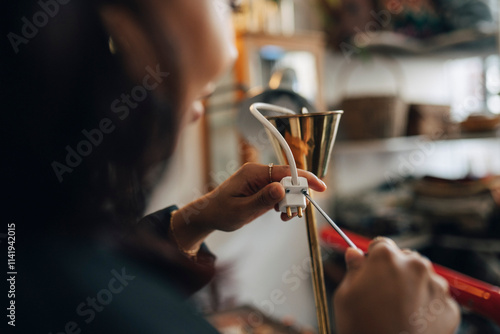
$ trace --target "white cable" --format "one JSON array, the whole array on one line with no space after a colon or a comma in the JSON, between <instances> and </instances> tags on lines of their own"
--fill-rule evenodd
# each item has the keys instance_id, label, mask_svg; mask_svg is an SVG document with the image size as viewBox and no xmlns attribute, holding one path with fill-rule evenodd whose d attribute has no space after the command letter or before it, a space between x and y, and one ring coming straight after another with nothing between
<instances>
[{"instance_id":1,"label":"white cable","mask_svg":"<svg viewBox=\"0 0 500 334\"><path fill-rule=\"evenodd\" d=\"M293 185L299 185L298 177L298 173L293 155L291 150L288 144L277 129L264 117L258 109L263 109L278 112L285 114L289 114L296 115L293 111L287 108L265 103L255 103L250 106L250 111L277 139L284 150L290 167L292 182Z\"/></svg>"}]
</instances>

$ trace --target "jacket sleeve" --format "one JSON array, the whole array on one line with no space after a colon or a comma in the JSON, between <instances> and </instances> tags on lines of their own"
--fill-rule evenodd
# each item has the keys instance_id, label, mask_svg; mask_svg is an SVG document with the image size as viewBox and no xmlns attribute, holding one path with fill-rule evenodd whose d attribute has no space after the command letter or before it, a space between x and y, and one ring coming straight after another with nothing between
<instances>
[{"instance_id":1,"label":"jacket sleeve","mask_svg":"<svg viewBox=\"0 0 500 334\"><path fill-rule=\"evenodd\" d=\"M192 259L179 250L175 240L172 240L170 230L170 222L171 214L178 208L175 206L171 206L164 209L157 211L146 216L139 221L137 228L138 231L146 232L163 245L156 247L158 250L156 255L165 262L159 266L164 266L169 278L184 288L184 290L189 294L193 293L208 283L213 277L215 273L215 256L211 253L206 245L202 244L196 258ZM149 248L152 245L144 245Z\"/></svg>"}]
</instances>

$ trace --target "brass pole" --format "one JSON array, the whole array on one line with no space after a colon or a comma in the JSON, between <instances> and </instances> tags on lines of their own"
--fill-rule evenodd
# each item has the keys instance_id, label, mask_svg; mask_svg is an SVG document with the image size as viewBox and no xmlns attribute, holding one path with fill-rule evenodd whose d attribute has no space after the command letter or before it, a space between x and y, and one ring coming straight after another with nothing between
<instances>
[{"instance_id":1,"label":"brass pole","mask_svg":"<svg viewBox=\"0 0 500 334\"><path fill-rule=\"evenodd\" d=\"M326 291L324 281L323 267L318 237L316 219L314 209L310 203L305 211L305 215L309 248L311 260L311 275L314 293L318 326L318 334L330 334L330 328L328 306L326 296Z\"/></svg>"},{"instance_id":2,"label":"brass pole","mask_svg":"<svg viewBox=\"0 0 500 334\"><path fill-rule=\"evenodd\" d=\"M320 178L325 176L331 152L335 139L342 111L338 110L327 112L267 117L289 145L298 168L310 171ZM311 275L315 300L319 334L330 334L329 316L326 292L324 281L323 269L314 209L310 204L306 211L306 223L311 263ZM282 164L288 164L287 157L281 143L272 135L271 142L279 159Z\"/></svg>"}]
</instances>

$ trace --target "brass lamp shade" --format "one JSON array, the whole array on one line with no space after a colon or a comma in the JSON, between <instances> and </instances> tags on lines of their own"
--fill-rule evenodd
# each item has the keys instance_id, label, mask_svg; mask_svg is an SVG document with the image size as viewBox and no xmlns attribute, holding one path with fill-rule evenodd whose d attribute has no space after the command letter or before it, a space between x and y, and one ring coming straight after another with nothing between
<instances>
[{"instance_id":1,"label":"brass lamp shade","mask_svg":"<svg viewBox=\"0 0 500 334\"><path fill-rule=\"evenodd\" d=\"M340 119L343 111L339 110L330 112L266 117L278 130L291 148L297 167L297 168L309 171L322 178L326 175L331 153L335 140ZM269 135L272 144L281 164L288 164L286 156L277 139L273 136Z\"/></svg>"},{"instance_id":2,"label":"brass lamp shade","mask_svg":"<svg viewBox=\"0 0 500 334\"><path fill-rule=\"evenodd\" d=\"M280 133L289 145L298 168L309 171L322 178L326 175L331 153L335 140L340 119L343 112L339 110L322 113L317 113L266 117ZM323 274L323 269L315 213L310 203L305 213L308 242L311 260L311 276L314 293L318 326L318 333L323 334L330 334L330 330L328 306ZM289 164L284 151L276 138L268 132L271 142L281 164Z\"/></svg>"}]
</instances>

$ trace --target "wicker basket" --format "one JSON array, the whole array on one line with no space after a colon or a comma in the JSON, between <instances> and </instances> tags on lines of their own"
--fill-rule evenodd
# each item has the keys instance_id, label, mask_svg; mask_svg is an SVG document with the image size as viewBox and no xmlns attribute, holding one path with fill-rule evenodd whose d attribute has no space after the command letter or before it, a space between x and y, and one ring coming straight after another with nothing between
<instances>
[{"instance_id":1,"label":"wicker basket","mask_svg":"<svg viewBox=\"0 0 500 334\"><path fill-rule=\"evenodd\" d=\"M452 123L450 116L451 114L449 105L437 105L415 104L411 104L409 107L407 132L407 136L424 135L431 139L437 139L456 134L458 131L458 126Z\"/></svg>"},{"instance_id":2,"label":"wicker basket","mask_svg":"<svg viewBox=\"0 0 500 334\"><path fill-rule=\"evenodd\" d=\"M342 101L340 109L344 110L341 126L339 126L338 138L349 140L361 140L387 138L396 137L405 135L407 123L408 107L406 103L396 96L363 96L365 97L347 98Z\"/></svg>"},{"instance_id":3,"label":"wicker basket","mask_svg":"<svg viewBox=\"0 0 500 334\"><path fill-rule=\"evenodd\" d=\"M345 96L338 107L344 111L339 129L337 138L341 140L359 140L378 139L404 136L406 132L408 116L408 105L400 98L399 87L402 86L403 78L401 69L396 61L391 61L388 68L395 78L396 86L396 93L393 95ZM341 72L343 78L346 86L354 68L351 66L346 66ZM346 76L345 71L349 71Z\"/></svg>"}]
</instances>

